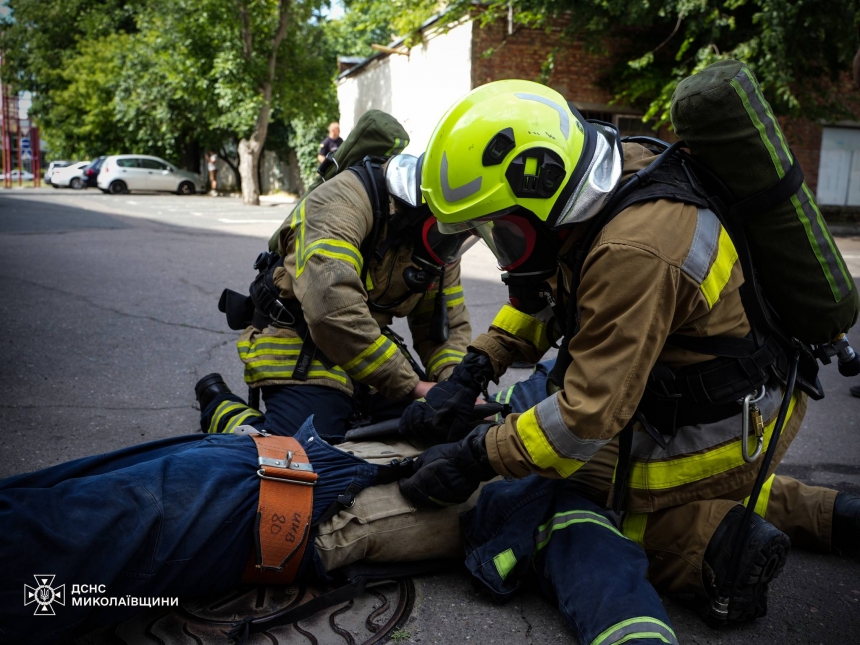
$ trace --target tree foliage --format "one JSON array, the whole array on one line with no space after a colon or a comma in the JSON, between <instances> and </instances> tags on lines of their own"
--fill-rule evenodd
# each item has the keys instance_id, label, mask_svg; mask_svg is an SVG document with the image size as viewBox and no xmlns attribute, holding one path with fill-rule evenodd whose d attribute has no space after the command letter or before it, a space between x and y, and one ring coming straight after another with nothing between
<instances>
[{"instance_id":1,"label":"tree foliage","mask_svg":"<svg viewBox=\"0 0 860 645\"><path fill-rule=\"evenodd\" d=\"M606 55L613 68L606 83L619 102L645 108L647 117L667 122L669 101L679 81L718 60L732 58L746 62L753 70L778 113L815 118L835 118L851 114L836 92L839 74L849 69L858 45L856 27L860 21L860 0L492 0L481 18L485 22L505 18L512 6L515 24L543 29L562 23L564 40L582 40L589 50ZM551 77L552 63L550 51L543 80ZM608 42L615 35L623 38Z\"/></svg>"},{"instance_id":2,"label":"tree foliage","mask_svg":"<svg viewBox=\"0 0 860 645\"><path fill-rule=\"evenodd\" d=\"M336 116L336 101L332 78L336 67L334 50L318 18L321 0L66 0L60 3L37 0L10 0L11 16L1 27L0 45L5 53L4 81L34 93L33 116L42 128L42 133L56 154L76 158L123 152L153 153L179 163L198 154L202 146L220 148L224 141L236 145L256 133L261 153L271 113L286 127L294 120L330 119Z\"/></svg>"}]
</instances>

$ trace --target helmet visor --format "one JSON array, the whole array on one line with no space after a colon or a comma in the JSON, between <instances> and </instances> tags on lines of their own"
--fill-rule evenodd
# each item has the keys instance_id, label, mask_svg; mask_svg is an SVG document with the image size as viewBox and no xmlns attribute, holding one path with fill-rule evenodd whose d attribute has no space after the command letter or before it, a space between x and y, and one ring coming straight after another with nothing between
<instances>
[{"instance_id":1,"label":"helmet visor","mask_svg":"<svg viewBox=\"0 0 860 645\"><path fill-rule=\"evenodd\" d=\"M484 241L497 259L501 269L508 271L514 270L525 262L532 254L535 248L537 235L533 225L527 218L516 215L506 215L496 219L478 222L473 232Z\"/></svg>"},{"instance_id":2,"label":"helmet visor","mask_svg":"<svg viewBox=\"0 0 860 645\"><path fill-rule=\"evenodd\" d=\"M470 229L452 233L441 232L439 223L432 217L426 220L422 229L422 240L429 257L438 265L447 265L453 263L478 241Z\"/></svg>"}]
</instances>

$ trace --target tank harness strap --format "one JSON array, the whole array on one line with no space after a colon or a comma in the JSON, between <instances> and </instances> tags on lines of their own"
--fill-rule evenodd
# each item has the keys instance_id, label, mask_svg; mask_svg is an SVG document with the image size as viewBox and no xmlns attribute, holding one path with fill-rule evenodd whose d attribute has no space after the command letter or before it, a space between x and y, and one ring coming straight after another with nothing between
<instances>
[{"instance_id":1,"label":"tank harness strap","mask_svg":"<svg viewBox=\"0 0 860 645\"><path fill-rule=\"evenodd\" d=\"M740 222L745 218L767 213L792 197L801 187L804 181L804 174L796 157L792 154L794 162L786 174L777 182L768 188L732 205L729 209L731 216Z\"/></svg>"},{"instance_id":2,"label":"tank harness strap","mask_svg":"<svg viewBox=\"0 0 860 645\"><path fill-rule=\"evenodd\" d=\"M257 472L261 482L258 509L255 522L255 549L252 553L242 579L243 583L290 584L296 578L308 543L313 511L313 489L318 477L300 444L292 437L252 435L257 447L259 468Z\"/></svg>"}]
</instances>

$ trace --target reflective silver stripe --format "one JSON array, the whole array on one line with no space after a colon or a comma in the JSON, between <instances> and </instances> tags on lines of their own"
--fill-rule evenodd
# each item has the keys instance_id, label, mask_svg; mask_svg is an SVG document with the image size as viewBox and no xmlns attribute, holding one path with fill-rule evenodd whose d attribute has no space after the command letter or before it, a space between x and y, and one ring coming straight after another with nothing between
<instances>
[{"instance_id":1,"label":"reflective silver stripe","mask_svg":"<svg viewBox=\"0 0 860 645\"><path fill-rule=\"evenodd\" d=\"M665 437L669 443L666 449L661 448L650 436L643 432L634 432L631 455L640 460L650 461L661 460L688 455L708 450L739 438L742 430L742 418L740 414L713 423L679 427L674 437ZM773 387L768 389L764 398L758 405L766 426L775 418L782 398L782 392L780 388Z\"/></svg>"},{"instance_id":2,"label":"reflective silver stripe","mask_svg":"<svg viewBox=\"0 0 860 645\"><path fill-rule=\"evenodd\" d=\"M560 130L565 140L569 139L570 123L568 113L566 109L549 99L538 95L527 93L515 93L516 97L523 100L528 100L538 102L548 106L556 110L559 116L560 122Z\"/></svg>"},{"instance_id":3,"label":"reflective silver stripe","mask_svg":"<svg viewBox=\"0 0 860 645\"><path fill-rule=\"evenodd\" d=\"M480 190L482 182L482 176L479 175L477 178L472 180L461 186L454 188L450 187L448 176L448 164L447 155L444 151L441 163L441 184L444 198L449 203L457 202L470 196L476 193Z\"/></svg>"},{"instance_id":4,"label":"reflective silver stripe","mask_svg":"<svg viewBox=\"0 0 860 645\"><path fill-rule=\"evenodd\" d=\"M540 527L535 539L536 545L536 551L544 548L549 541L553 532L575 523L589 523L598 524L616 534L620 537L624 537L618 529L605 517L597 513L589 511L572 511L559 513L553 516L550 521Z\"/></svg>"},{"instance_id":5,"label":"reflective silver stripe","mask_svg":"<svg viewBox=\"0 0 860 645\"><path fill-rule=\"evenodd\" d=\"M792 162L785 150L783 140L772 116L768 105L762 102L746 69L742 68L735 79L744 91L751 106L761 122L764 126L766 135L774 149L782 167L782 172L778 175L781 177L791 168Z\"/></svg>"},{"instance_id":6,"label":"reflective silver stripe","mask_svg":"<svg viewBox=\"0 0 860 645\"><path fill-rule=\"evenodd\" d=\"M849 279L837 256L832 240L822 226L818 209L811 200L812 197L805 182L791 200L799 218L806 229L809 240L827 278L837 303L853 289L853 281ZM743 67L733 80L743 92L749 104L765 131L765 143L776 157L774 161L777 174L781 179L791 167L792 159L787 151L788 146L768 105L756 90L749 71Z\"/></svg>"},{"instance_id":7,"label":"reflective silver stripe","mask_svg":"<svg viewBox=\"0 0 860 645\"><path fill-rule=\"evenodd\" d=\"M553 449L560 457L579 460L583 462L587 461L603 447L609 441L593 439L589 440L578 438L563 420L557 393L541 401L535 408L540 428Z\"/></svg>"},{"instance_id":8,"label":"reflective silver stripe","mask_svg":"<svg viewBox=\"0 0 860 645\"><path fill-rule=\"evenodd\" d=\"M680 269L701 285L708 273L714 254L717 249L721 227L719 220L713 212L707 209L697 209L697 224L692 243L689 251Z\"/></svg>"},{"instance_id":9,"label":"reflective silver stripe","mask_svg":"<svg viewBox=\"0 0 860 645\"><path fill-rule=\"evenodd\" d=\"M845 276L835 254L832 250L827 235L822 226L820 212L812 201L808 188L804 182L794 197L799 203L802 210L808 221L816 242L835 282L841 299L847 295L852 289L851 285L846 281Z\"/></svg>"},{"instance_id":10,"label":"reflective silver stripe","mask_svg":"<svg viewBox=\"0 0 860 645\"><path fill-rule=\"evenodd\" d=\"M655 636L672 645L678 645L678 641L674 632L668 625L654 618L644 617L623 621L603 632L590 645L614 645L624 643L632 637L651 638Z\"/></svg>"}]
</instances>

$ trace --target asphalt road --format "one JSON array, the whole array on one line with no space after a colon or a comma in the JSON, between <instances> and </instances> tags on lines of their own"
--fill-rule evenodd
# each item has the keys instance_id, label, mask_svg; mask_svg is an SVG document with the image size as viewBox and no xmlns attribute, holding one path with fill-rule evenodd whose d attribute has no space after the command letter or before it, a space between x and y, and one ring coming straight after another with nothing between
<instances>
[{"instance_id":1,"label":"asphalt road","mask_svg":"<svg viewBox=\"0 0 860 645\"><path fill-rule=\"evenodd\" d=\"M237 392L242 392L242 371L233 346L236 334L228 329L216 306L222 288L245 289L253 276L251 264L267 238L289 212L286 204L246 208L237 199L136 194L114 197L93 191L75 192L46 189L0 192L0 423L0 477L146 441L195 431L199 424L192 386L199 377L218 370ZM860 562L837 556L806 553L794 550L783 575L772 587L769 616L746 628L720 632L710 630L691 612L667 597L666 604L682 643L853 644L860 638ZM418 602L406 629L409 640L425 643L529 643L574 642L555 608L534 593L525 593L508 605L498 606L472 589L466 574L446 573L418 580ZM824 402L812 404L802 431L779 471L810 483L860 493L860 401L847 395L848 382L831 365L821 376L828 393ZM464 262L464 284L476 334L486 328L506 294L487 251L476 249ZM855 278L860 276L860 238L838 239ZM504 382L522 378L527 372L514 370Z\"/></svg>"}]
</instances>

